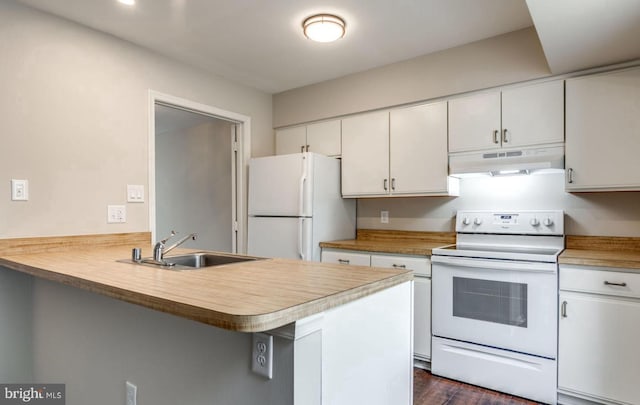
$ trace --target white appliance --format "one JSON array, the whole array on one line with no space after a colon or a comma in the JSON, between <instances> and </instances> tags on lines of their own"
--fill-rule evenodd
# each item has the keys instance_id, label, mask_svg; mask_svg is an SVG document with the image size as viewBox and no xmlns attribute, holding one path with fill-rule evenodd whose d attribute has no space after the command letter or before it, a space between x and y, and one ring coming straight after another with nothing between
<instances>
[{"instance_id":1,"label":"white appliance","mask_svg":"<svg viewBox=\"0 0 640 405\"><path fill-rule=\"evenodd\" d=\"M546 403L556 404L557 397L558 256L564 248L563 211L458 211L456 220L457 244L432 250L432 373L439 375Z\"/></svg>"},{"instance_id":2,"label":"white appliance","mask_svg":"<svg viewBox=\"0 0 640 405\"><path fill-rule=\"evenodd\" d=\"M483 173L487 173L492 175L509 174L516 172L528 173L535 172L559 172L564 170L564 144L559 144L524 148L503 149L488 151L457 153L449 154L449 167L450 175L455 176Z\"/></svg>"},{"instance_id":3,"label":"white appliance","mask_svg":"<svg viewBox=\"0 0 640 405\"><path fill-rule=\"evenodd\" d=\"M320 261L320 251L319 242L343 239L354 239L356 230L356 208L354 200L342 199L340 183L340 160L313 153L294 154L252 158L249 164L248 238L248 254L257 256L299 259L310 261Z\"/></svg>"}]
</instances>

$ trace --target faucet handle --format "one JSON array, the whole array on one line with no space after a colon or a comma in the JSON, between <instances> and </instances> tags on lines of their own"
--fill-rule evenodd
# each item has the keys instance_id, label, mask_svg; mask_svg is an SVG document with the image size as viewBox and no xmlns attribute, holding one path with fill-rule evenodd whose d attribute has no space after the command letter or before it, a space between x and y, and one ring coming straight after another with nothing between
<instances>
[{"instance_id":1,"label":"faucet handle","mask_svg":"<svg viewBox=\"0 0 640 405\"><path fill-rule=\"evenodd\" d=\"M169 236L166 238L160 241L160 243L164 245L164 244L174 236L176 235L176 232L173 230L172 229L170 236Z\"/></svg>"}]
</instances>

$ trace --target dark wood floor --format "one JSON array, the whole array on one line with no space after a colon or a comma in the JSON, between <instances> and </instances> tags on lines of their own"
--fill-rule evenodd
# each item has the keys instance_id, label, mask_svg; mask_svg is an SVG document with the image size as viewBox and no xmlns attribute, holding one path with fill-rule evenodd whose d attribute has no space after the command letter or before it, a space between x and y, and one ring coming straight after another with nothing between
<instances>
[{"instance_id":1,"label":"dark wood floor","mask_svg":"<svg viewBox=\"0 0 640 405\"><path fill-rule=\"evenodd\" d=\"M451 380L431 375L429 372L418 368L414 368L414 405L526 405L535 405L538 403L521 398L493 391Z\"/></svg>"}]
</instances>

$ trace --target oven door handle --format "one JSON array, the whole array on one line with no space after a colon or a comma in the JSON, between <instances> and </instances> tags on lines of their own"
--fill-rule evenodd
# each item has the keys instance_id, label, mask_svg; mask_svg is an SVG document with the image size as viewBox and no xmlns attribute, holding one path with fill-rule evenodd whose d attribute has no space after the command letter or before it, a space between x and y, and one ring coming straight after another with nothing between
<instances>
[{"instance_id":1,"label":"oven door handle","mask_svg":"<svg viewBox=\"0 0 640 405\"><path fill-rule=\"evenodd\" d=\"M431 256L432 264L439 264L449 266L473 268L480 268L488 270L505 271L530 272L541 273L555 273L557 270L557 263L530 262L514 261L490 260L474 258L460 258L445 256Z\"/></svg>"}]
</instances>

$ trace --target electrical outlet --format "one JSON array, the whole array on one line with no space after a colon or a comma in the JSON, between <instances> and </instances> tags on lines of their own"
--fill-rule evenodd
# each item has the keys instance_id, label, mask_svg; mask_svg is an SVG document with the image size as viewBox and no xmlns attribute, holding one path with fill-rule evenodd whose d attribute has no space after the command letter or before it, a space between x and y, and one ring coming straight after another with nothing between
<instances>
[{"instance_id":1,"label":"electrical outlet","mask_svg":"<svg viewBox=\"0 0 640 405\"><path fill-rule=\"evenodd\" d=\"M273 369L273 336L265 333L254 333L252 340L252 371L269 379L272 379Z\"/></svg>"},{"instance_id":2,"label":"electrical outlet","mask_svg":"<svg viewBox=\"0 0 640 405\"><path fill-rule=\"evenodd\" d=\"M380 223L385 223L383 224L389 223L389 211L380 211Z\"/></svg>"},{"instance_id":3,"label":"electrical outlet","mask_svg":"<svg viewBox=\"0 0 640 405\"><path fill-rule=\"evenodd\" d=\"M28 180L23 180L11 179L11 196L13 201L28 201Z\"/></svg>"},{"instance_id":4,"label":"electrical outlet","mask_svg":"<svg viewBox=\"0 0 640 405\"><path fill-rule=\"evenodd\" d=\"M126 381L126 405L136 405L137 403L137 386L132 383L128 381Z\"/></svg>"},{"instance_id":5,"label":"electrical outlet","mask_svg":"<svg viewBox=\"0 0 640 405\"><path fill-rule=\"evenodd\" d=\"M107 223L126 223L126 207L123 205L108 205Z\"/></svg>"}]
</instances>

